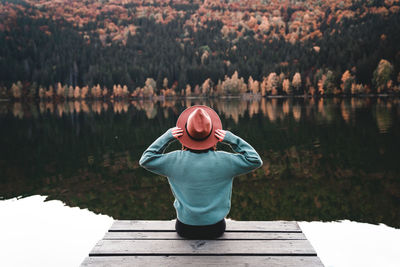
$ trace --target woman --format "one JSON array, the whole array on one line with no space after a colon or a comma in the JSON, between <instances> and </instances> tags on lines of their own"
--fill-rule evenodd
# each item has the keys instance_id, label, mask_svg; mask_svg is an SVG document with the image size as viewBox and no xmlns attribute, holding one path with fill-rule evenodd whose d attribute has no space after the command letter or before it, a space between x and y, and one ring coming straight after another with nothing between
<instances>
[{"instance_id":1,"label":"woman","mask_svg":"<svg viewBox=\"0 0 400 267\"><path fill-rule=\"evenodd\" d=\"M232 183L234 177L251 171L262 165L262 160L256 151L244 140L228 131L222 130L222 125L219 117L214 110L206 106L192 106L183 111L177 122L177 127L170 129L149 146L140 159L140 165L150 171L167 177L175 198L174 205L177 213L176 230L180 236L192 239L213 239L222 235L226 229L225 216L229 213L231 202ZM183 145L183 150L162 154L170 142L177 138ZM236 153L229 153L222 151L216 151L216 144L222 141L229 144Z\"/></svg>"}]
</instances>

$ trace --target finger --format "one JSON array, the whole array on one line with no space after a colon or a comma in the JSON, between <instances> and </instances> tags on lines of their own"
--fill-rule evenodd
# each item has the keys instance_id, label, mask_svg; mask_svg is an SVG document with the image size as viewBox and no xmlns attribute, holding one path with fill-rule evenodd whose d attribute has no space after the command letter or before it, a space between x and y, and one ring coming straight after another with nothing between
<instances>
[{"instance_id":1,"label":"finger","mask_svg":"<svg viewBox=\"0 0 400 267\"><path fill-rule=\"evenodd\" d=\"M224 139L224 135L218 134L216 136L219 141L222 141Z\"/></svg>"},{"instance_id":2,"label":"finger","mask_svg":"<svg viewBox=\"0 0 400 267\"><path fill-rule=\"evenodd\" d=\"M183 131L179 131L181 132L174 132L171 134L175 137L179 137L183 135Z\"/></svg>"},{"instance_id":3,"label":"finger","mask_svg":"<svg viewBox=\"0 0 400 267\"><path fill-rule=\"evenodd\" d=\"M221 136L224 137L226 133L224 130L220 129L219 129L215 131L217 132L215 133L217 133Z\"/></svg>"},{"instance_id":4,"label":"finger","mask_svg":"<svg viewBox=\"0 0 400 267\"><path fill-rule=\"evenodd\" d=\"M215 135L218 140L221 141L223 140L223 137L219 135Z\"/></svg>"},{"instance_id":5,"label":"finger","mask_svg":"<svg viewBox=\"0 0 400 267\"><path fill-rule=\"evenodd\" d=\"M183 131L172 131L173 134L183 134Z\"/></svg>"},{"instance_id":6,"label":"finger","mask_svg":"<svg viewBox=\"0 0 400 267\"><path fill-rule=\"evenodd\" d=\"M174 129L173 128L172 133L183 133L183 130L181 129Z\"/></svg>"}]
</instances>

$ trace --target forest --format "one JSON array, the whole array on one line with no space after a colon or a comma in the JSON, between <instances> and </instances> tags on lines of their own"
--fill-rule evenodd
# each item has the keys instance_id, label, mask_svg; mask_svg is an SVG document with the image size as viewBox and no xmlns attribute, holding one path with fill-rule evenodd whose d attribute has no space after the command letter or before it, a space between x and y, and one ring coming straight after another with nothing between
<instances>
[{"instance_id":1,"label":"forest","mask_svg":"<svg viewBox=\"0 0 400 267\"><path fill-rule=\"evenodd\" d=\"M400 4L399 0L343 1L315 0L294 1L262 0L230 1L184 0L178 1L150 1L126 0L100 1L88 0L84 2L28 0L9 1L0 0L0 98L29 99L143 98L177 96L219 96L248 94L260 96L289 95L314 95L400 94Z\"/></svg>"}]
</instances>

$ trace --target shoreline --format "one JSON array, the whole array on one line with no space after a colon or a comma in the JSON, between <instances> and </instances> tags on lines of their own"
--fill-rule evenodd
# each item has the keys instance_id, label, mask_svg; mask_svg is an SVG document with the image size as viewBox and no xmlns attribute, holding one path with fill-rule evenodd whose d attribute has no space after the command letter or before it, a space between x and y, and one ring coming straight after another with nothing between
<instances>
[{"instance_id":1,"label":"shoreline","mask_svg":"<svg viewBox=\"0 0 400 267\"><path fill-rule=\"evenodd\" d=\"M3 102L54 102L58 103L80 101L93 101L112 102L135 101L148 101L157 102L183 100L243 100L247 101L256 100L258 101L262 99L341 99L374 98L388 98L393 99L400 98L400 94L391 94L385 93L383 94L370 94L348 95L319 95L315 96L309 95L269 95L265 96L248 94L242 95L211 96L180 96L170 97L158 96L147 98L128 97L112 98L76 98L21 98L17 99L9 98L0 98L0 103Z\"/></svg>"}]
</instances>

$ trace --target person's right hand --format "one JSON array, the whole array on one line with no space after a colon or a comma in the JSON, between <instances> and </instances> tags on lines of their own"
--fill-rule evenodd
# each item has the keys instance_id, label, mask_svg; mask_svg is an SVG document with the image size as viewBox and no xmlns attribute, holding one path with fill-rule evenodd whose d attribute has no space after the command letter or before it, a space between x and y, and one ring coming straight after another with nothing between
<instances>
[{"instance_id":1,"label":"person's right hand","mask_svg":"<svg viewBox=\"0 0 400 267\"><path fill-rule=\"evenodd\" d=\"M216 131L215 129L215 137L219 140L217 141L222 142L226 134L226 131L221 129L217 129Z\"/></svg>"},{"instance_id":2,"label":"person's right hand","mask_svg":"<svg viewBox=\"0 0 400 267\"><path fill-rule=\"evenodd\" d=\"M183 129L182 129L178 127L175 127L171 129L171 134L172 132L173 137L177 139L183 135Z\"/></svg>"}]
</instances>

